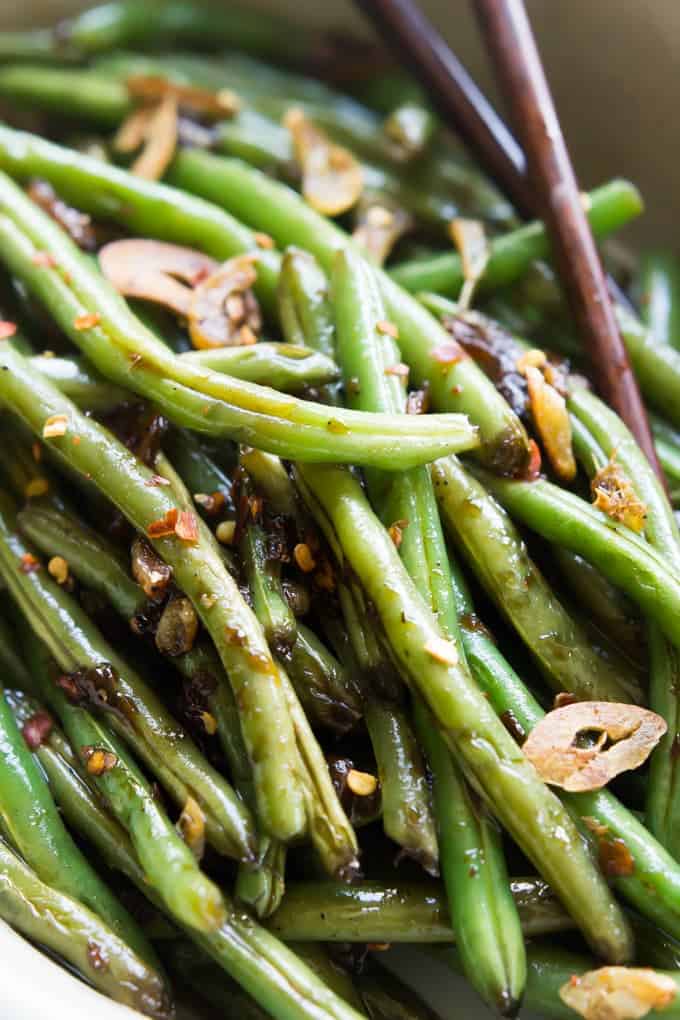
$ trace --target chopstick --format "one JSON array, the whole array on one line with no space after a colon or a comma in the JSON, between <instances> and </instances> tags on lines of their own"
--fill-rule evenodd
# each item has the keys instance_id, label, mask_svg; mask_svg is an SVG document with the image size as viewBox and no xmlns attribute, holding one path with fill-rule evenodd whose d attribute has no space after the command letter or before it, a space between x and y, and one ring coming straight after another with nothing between
<instances>
[{"instance_id":1,"label":"chopstick","mask_svg":"<svg viewBox=\"0 0 680 1020\"><path fill-rule=\"evenodd\" d=\"M529 162L517 142L457 57L412 0L356 0L357 4L406 61L427 90L437 111L466 141L487 172L494 178L523 216L544 216L550 231L560 273L585 345L590 355L600 392L631 430L663 484L665 480L657 458L646 412L617 326L600 260L586 217L569 157L522 0L476 0L477 10Z\"/></svg>"}]
</instances>

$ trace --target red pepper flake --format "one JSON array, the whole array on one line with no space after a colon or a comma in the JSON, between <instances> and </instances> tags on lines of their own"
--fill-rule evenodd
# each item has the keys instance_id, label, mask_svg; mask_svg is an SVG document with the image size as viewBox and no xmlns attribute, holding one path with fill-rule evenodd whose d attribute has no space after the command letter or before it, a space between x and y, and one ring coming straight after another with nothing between
<instances>
[{"instance_id":1,"label":"red pepper flake","mask_svg":"<svg viewBox=\"0 0 680 1020\"><path fill-rule=\"evenodd\" d=\"M54 268L57 264L55 257L50 253L46 251L35 251L31 258L31 261L34 265L45 268Z\"/></svg>"},{"instance_id":2,"label":"red pepper flake","mask_svg":"<svg viewBox=\"0 0 680 1020\"><path fill-rule=\"evenodd\" d=\"M599 858L600 868L606 877L613 878L628 877L634 873L635 867L633 858L624 841L619 838L599 838Z\"/></svg>"},{"instance_id":3,"label":"red pepper flake","mask_svg":"<svg viewBox=\"0 0 680 1020\"><path fill-rule=\"evenodd\" d=\"M270 250L274 248L274 241L272 237L265 233L261 232L256 232L254 235L254 240L259 248Z\"/></svg>"},{"instance_id":4,"label":"red pepper flake","mask_svg":"<svg viewBox=\"0 0 680 1020\"><path fill-rule=\"evenodd\" d=\"M174 535L179 515L179 511L175 508L170 508L162 518L158 519L150 524L147 529L147 535L151 538L159 538Z\"/></svg>"},{"instance_id":5,"label":"red pepper flake","mask_svg":"<svg viewBox=\"0 0 680 1020\"><path fill-rule=\"evenodd\" d=\"M376 323L376 329L380 334L389 336L394 339L398 339L399 333L397 326L392 322L385 320L381 320Z\"/></svg>"},{"instance_id":6,"label":"red pepper flake","mask_svg":"<svg viewBox=\"0 0 680 1020\"><path fill-rule=\"evenodd\" d=\"M37 572L40 568L40 562L35 556L30 553L24 553L20 559L20 571L26 574Z\"/></svg>"},{"instance_id":7,"label":"red pepper flake","mask_svg":"<svg viewBox=\"0 0 680 1020\"><path fill-rule=\"evenodd\" d=\"M408 379L409 373L409 367L402 362L389 366L385 370L385 374L405 379Z\"/></svg>"},{"instance_id":8,"label":"red pepper flake","mask_svg":"<svg viewBox=\"0 0 680 1020\"><path fill-rule=\"evenodd\" d=\"M45 711L39 711L30 717L25 723L22 728L22 735L28 747L31 751L35 751L42 745L49 735L53 727L53 720Z\"/></svg>"},{"instance_id":9,"label":"red pepper flake","mask_svg":"<svg viewBox=\"0 0 680 1020\"><path fill-rule=\"evenodd\" d=\"M183 541L194 544L198 542L199 535L198 528L197 519L195 515L188 511L180 511L174 530L176 535Z\"/></svg>"},{"instance_id":10,"label":"red pepper flake","mask_svg":"<svg viewBox=\"0 0 680 1020\"><path fill-rule=\"evenodd\" d=\"M144 484L148 487L168 486L171 484L169 480L162 476L157 474L153 474Z\"/></svg>"},{"instance_id":11,"label":"red pepper flake","mask_svg":"<svg viewBox=\"0 0 680 1020\"><path fill-rule=\"evenodd\" d=\"M76 330L81 331L87 330L94 327L100 323L101 319L101 315L98 313L87 313L77 316L74 320L73 325Z\"/></svg>"},{"instance_id":12,"label":"red pepper flake","mask_svg":"<svg viewBox=\"0 0 680 1020\"><path fill-rule=\"evenodd\" d=\"M8 339L15 335L17 331L17 325L11 321L5 320L0 320L0 340Z\"/></svg>"},{"instance_id":13,"label":"red pepper flake","mask_svg":"<svg viewBox=\"0 0 680 1020\"><path fill-rule=\"evenodd\" d=\"M465 355L461 347L457 343L451 342L440 344L432 352L432 359L439 364L446 365L453 365L464 359Z\"/></svg>"}]
</instances>

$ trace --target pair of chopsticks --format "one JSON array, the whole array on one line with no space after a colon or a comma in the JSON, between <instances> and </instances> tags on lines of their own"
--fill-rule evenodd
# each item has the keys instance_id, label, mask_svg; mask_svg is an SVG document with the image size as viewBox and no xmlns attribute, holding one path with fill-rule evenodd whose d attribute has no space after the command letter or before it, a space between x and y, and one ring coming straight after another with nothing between
<instances>
[{"instance_id":1,"label":"pair of chopsticks","mask_svg":"<svg viewBox=\"0 0 680 1020\"><path fill-rule=\"evenodd\" d=\"M644 405L619 331L598 252L584 211L577 183L524 5L522 0L474 0L478 17L521 143L521 147L459 60L413 0L355 0L419 78L445 121L462 136L484 167L525 218L537 216L546 220L560 274L585 346L590 355L601 394L627 424L664 485L665 481L657 458Z\"/></svg>"}]
</instances>

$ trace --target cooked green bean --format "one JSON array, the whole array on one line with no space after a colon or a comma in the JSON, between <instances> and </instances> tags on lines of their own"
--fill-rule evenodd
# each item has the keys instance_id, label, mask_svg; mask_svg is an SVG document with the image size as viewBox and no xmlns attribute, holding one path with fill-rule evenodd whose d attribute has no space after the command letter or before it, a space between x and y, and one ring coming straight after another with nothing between
<instances>
[{"instance_id":1,"label":"cooked green bean","mask_svg":"<svg viewBox=\"0 0 680 1020\"><path fill-rule=\"evenodd\" d=\"M525 969L523 944L517 914L510 898L499 835L492 822L479 816L456 766L427 709L417 695L414 699L415 723L432 771L438 834L443 847L442 869L449 896L453 928L465 949L466 973L486 1001L506 1012L512 1012L521 998ZM400 363L398 347L388 336L376 337L375 323L383 317L380 295L375 292L360 259L346 252L338 254L332 280L337 324L338 351L349 399L357 407L387 410L404 409L405 396L400 380L386 373ZM426 469L415 469L396 478L368 474L369 490L373 496L379 490L382 522L400 521L400 552L403 563L459 656L464 657L456 615L445 544L432 485ZM381 705L368 702L366 717L379 767L384 756L371 728L372 715L385 722L393 708L379 712ZM396 838L389 828L394 811L391 801L399 785L382 785L383 817L386 832ZM421 824L415 830L424 853L428 827ZM481 880L471 884L469 870L473 856ZM409 848L408 830L401 823L399 844ZM399 796L407 804L408 785ZM399 762L395 747L389 757ZM418 819L415 802L410 814ZM403 764L400 773L409 774Z\"/></svg>"},{"instance_id":2,"label":"cooked green bean","mask_svg":"<svg viewBox=\"0 0 680 1020\"><path fill-rule=\"evenodd\" d=\"M21 557L33 555L13 527L11 509L4 500L0 503L2 524L1 568L13 593L20 591L24 605L31 605L36 627L63 671L69 674L79 671L94 670L97 684L105 691L107 702L115 711L109 713L109 724L136 752L164 786L182 809L190 796L195 799L204 813L208 837L222 853L249 860L254 854L254 826L250 815L231 787L203 757L190 739L143 680L106 641L75 600L41 568L27 573L16 570Z\"/></svg>"},{"instance_id":3,"label":"cooked green bean","mask_svg":"<svg viewBox=\"0 0 680 1020\"><path fill-rule=\"evenodd\" d=\"M636 286L641 318L658 343L669 343L676 348L680 346L680 265L676 257L668 252L648 252L641 257Z\"/></svg>"},{"instance_id":4,"label":"cooked green bean","mask_svg":"<svg viewBox=\"0 0 680 1020\"><path fill-rule=\"evenodd\" d=\"M50 507L30 505L19 513L17 518L20 529L41 552L49 557L59 556L67 560L68 568L86 586L105 595L119 614L129 620L146 607L146 598L143 591L130 576L126 564L116 548L98 533L70 513Z\"/></svg>"},{"instance_id":5,"label":"cooked green bean","mask_svg":"<svg viewBox=\"0 0 680 1020\"><path fill-rule=\"evenodd\" d=\"M171 1016L172 1010L162 977L130 949L124 940L77 900L45 884L0 838L0 917L25 935L46 947L71 964L82 977L113 999L160 1020Z\"/></svg>"},{"instance_id":6,"label":"cooked green bean","mask_svg":"<svg viewBox=\"0 0 680 1020\"><path fill-rule=\"evenodd\" d=\"M68 896L78 900L95 913L138 955L153 965L155 958L137 925L100 878L73 842L62 822L39 768L33 759L15 722L8 704L0 689L0 751L1 755L0 810L3 826L13 844L28 864L44 882Z\"/></svg>"},{"instance_id":7,"label":"cooked green bean","mask_svg":"<svg viewBox=\"0 0 680 1020\"><path fill-rule=\"evenodd\" d=\"M21 178L34 175L47 178L64 198L105 219L112 219L140 233L195 246L221 260L257 247L253 233L217 207L178 189L204 193L216 202L230 206L239 204L238 215L256 217L255 227L271 232L282 246L299 243L318 257L324 268L329 269L336 250L348 242L345 234L313 211L291 191L235 160L222 159L197 152L182 152L176 159L170 175L174 188L142 181L134 176L31 135L0 127L0 167ZM529 457L523 427L469 358L443 367L437 359L439 350L449 339L414 299L395 288L385 275L380 278L387 292L389 314L399 328L402 352L411 367L415 383L431 377L433 404L438 410L467 412L480 428L488 461L510 471L522 467ZM256 290L266 308L273 308L279 261L273 252L260 252ZM198 412L183 423L207 431L206 415L198 415L210 403L202 397ZM402 433L400 462L404 464L404 437ZM269 211L265 223L260 215L264 207ZM166 397L169 384L160 384ZM172 206L173 216L167 217L167 207Z\"/></svg>"},{"instance_id":8,"label":"cooked green bean","mask_svg":"<svg viewBox=\"0 0 680 1020\"><path fill-rule=\"evenodd\" d=\"M643 611L655 620L672 643L680 645L680 631L678 627L680 596L676 571L655 550L627 528L575 495L542 480L527 482L498 479L474 469L484 484L512 516L548 540L561 544L587 559L640 606Z\"/></svg>"},{"instance_id":9,"label":"cooked green bean","mask_svg":"<svg viewBox=\"0 0 680 1020\"><path fill-rule=\"evenodd\" d=\"M674 749L680 709L677 692L680 679L680 651L666 640L653 617L648 620L648 636L650 659L650 707L665 718L669 728L652 755L646 805L646 820L651 832L674 854L680 846L680 820L676 795L677 773ZM572 389L569 401L569 409L591 433L608 457L613 457L630 479L646 509L645 532L650 543L676 573L680 573L680 537L673 513L664 492L647 459L628 430L613 412L592 395L581 389Z\"/></svg>"},{"instance_id":10,"label":"cooked green bean","mask_svg":"<svg viewBox=\"0 0 680 1020\"><path fill-rule=\"evenodd\" d=\"M40 295L70 337L107 377L135 387L135 391L157 402L177 424L188 424L200 431L224 435L288 456L375 463L396 470L395 453L403 467L425 462L446 452L474 448L478 442L476 430L463 418L457 415L410 418L407 430L397 420L337 410L330 416L327 408L207 370L181 360L145 328L60 229L7 178L0 178L0 234L5 240L3 255L34 294ZM38 266L33 259L36 248L53 252L59 267ZM94 325L81 328L82 316L95 315ZM135 371L129 371L132 357ZM392 451L388 457L391 435Z\"/></svg>"},{"instance_id":11,"label":"cooked green bean","mask_svg":"<svg viewBox=\"0 0 680 1020\"><path fill-rule=\"evenodd\" d=\"M528 456L525 433L517 418L477 367L470 359L451 359L442 363L442 346L450 350L449 338L417 301L398 288L386 274L375 269L390 319L397 327L402 356L409 365L414 383L430 382L432 403L436 410L467 413L479 428L485 460L503 470L512 471L523 466ZM280 246L299 245L315 256L325 272L331 271L337 250L348 246L347 236L333 224L318 214L290 189L235 159L220 158L195 150L183 153L172 165L168 178L175 186L210 199L228 209L255 229L267 230Z\"/></svg>"},{"instance_id":12,"label":"cooked green bean","mask_svg":"<svg viewBox=\"0 0 680 1020\"><path fill-rule=\"evenodd\" d=\"M604 654L594 646L591 636L565 609L529 556L525 544L505 511L456 460L450 458L436 462L431 471L444 522L486 591L522 638L537 661L546 680L556 692L566 690L585 700L642 701L642 692L639 680L632 668L612 651Z\"/></svg>"},{"instance_id":13,"label":"cooked green bean","mask_svg":"<svg viewBox=\"0 0 680 1020\"><path fill-rule=\"evenodd\" d=\"M313 941L379 943L448 943L454 941L444 889L435 882L401 883L397 885L363 882L350 886L325 881L290 883L281 905L268 922L269 929L287 941ZM567 930L573 927L573 920L566 914L549 888L539 879L512 879L511 885L526 937Z\"/></svg>"},{"instance_id":14,"label":"cooked green bean","mask_svg":"<svg viewBox=\"0 0 680 1020\"><path fill-rule=\"evenodd\" d=\"M214 640L236 696L243 728L243 734L255 775L259 819L272 834L287 839L304 831L305 820L298 754L289 708L279 682L279 674L255 617L243 601L236 584L224 566L216 544L203 524L197 521L200 539L195 545L181 540L173 533L152 542L161 556L173 567L176 584L185 592ZM178 505L167 487L155 485L152 472L95 422L83 415L45 382L39 383L22 368L15 351L2 351L2 364L12 364L12 371L0 373L0 381L16 386L15 396L27 398L20 411L39 435L46 419L54 414L66 414L73 434L81 440L74 446L66 436L52 441L52 447L85 477L89 475L143 534L155 522L178 513ZM0 400L10 395L3 389Z\"/></svg>"},{"instance_id":15,"label":"cooked green bean","mask_svg":"<svg viewBox=\"0 0 680 1020\"><path fill-rule=\"evenodd\" d=\"M60 23L56 29L37 29L2 34L2 56L47 57L51 59L80 57L109 51L118 47L151 47L181 39L186 43L209 49L231 46L278 57L280 53L280 42L289 27L288 21L244 7L223 12L209 12L199 4L178 0L159 6L141 7L133 0L120 0L96 6ZM304 57L314 36L301 30L288 50L291 59Z\"/></svg>"},{"instance_id":16,"label":"cooked green bean","mask_svg":"<svg viewBox=\"0 0 680 1020\"><path fill-rule=\"evenodd\" d=\"M640 619L635 606L621 591L612 584L584 558L557 545L550 550L561 577L568 585L571 604L579 610L581 616L588 616L612 643L637 663L644 653L644 641Z\"/></svg>"},{"instance_id":17,"label":"cooked green bean","mask_svg":"<svg viewBox=\"0 0 680 1020\"><path fill-rule=\"evenodd\" d=\"M120 871L138 885L144 887L145 877L125 828L106 810L102 799L83 777L83 770L64 734L53 720L52 728L47 736L33 752L40 763L49 784L51 793L66 821L73 831L86 838L90 844L95 846L108 866ZM46 711L40 702L18 690L5 690L5 697L19 726L23 726L38 714ZM44 676L49 674L49 656L43 646L32 658L33 669L41 669Z\"/></svg>"},{"instance_id":18,"label":"cooked green bean","mask_svg":"<svg viewBox=\"0 0 680 1020\"><path fill-rule=\"evenodd\" d=\"M493 811L578 918L580 926L605 957L626 958L630 952L629 936L621 915L601 877L594 868L572 824L558 800L540 780L477 687L403 567L392 540L373 515L358 482L344 469L324 466L297 465L296 473L302 492L326 534L330 536L360 580L377 611L402 672L428 704L450 748L458 754L465 769L485 795Z\"/></svg>"},{"instance_id":19,"label":"cooked green bean","mask_svg":"<svg viewBox=\"0 0 680 1020\"><path fill-rule=\"evenodd\" d=\"M545 258L549 253L549 243L544 224L534 221L492 241L490 258L480 285L481 289L491 290L511 283L522 275L532 262ZM393 279L401 286L412 292L430 291L456 298L463 282L463 272L460 257L454 252L448 252L397 266L391 272ZM642 212L642 200L634 186L624 180L614 180L589 194L587 216L592 230L597 237L603 237L619 229Z\"/></svg>"}]
</instances>

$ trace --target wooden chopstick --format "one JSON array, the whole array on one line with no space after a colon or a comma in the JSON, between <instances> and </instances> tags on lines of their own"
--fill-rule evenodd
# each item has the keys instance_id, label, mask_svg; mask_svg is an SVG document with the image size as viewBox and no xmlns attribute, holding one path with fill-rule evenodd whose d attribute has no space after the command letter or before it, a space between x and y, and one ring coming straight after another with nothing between
<instances>
[{"instance_id":1,"label":"wooden chopstick","mask_svg":"<svg viewBox=\"0 0 680 1020\"><path fill-rule=\"evenodd\" d=\"M655 451L646 412L616 323L599 257L594 243L528 19L521 0L476 0L477 9L532 170L529 175L524 152L474 81L413 0L355 0L418 77L445 121L464 137L483 166L524 216L546 216L560 272L594 368L601 393L632 431L660 479L665 482Z\"/></svg>"}]
</instances>

